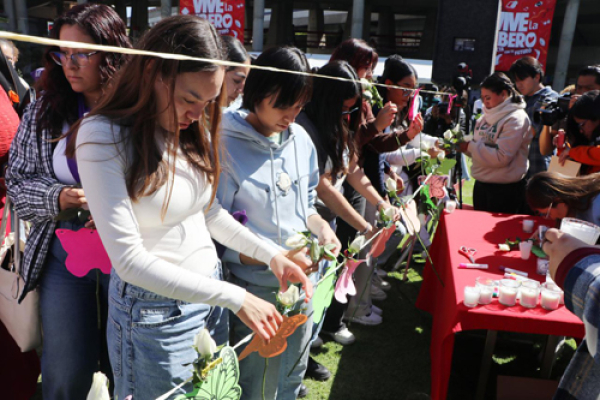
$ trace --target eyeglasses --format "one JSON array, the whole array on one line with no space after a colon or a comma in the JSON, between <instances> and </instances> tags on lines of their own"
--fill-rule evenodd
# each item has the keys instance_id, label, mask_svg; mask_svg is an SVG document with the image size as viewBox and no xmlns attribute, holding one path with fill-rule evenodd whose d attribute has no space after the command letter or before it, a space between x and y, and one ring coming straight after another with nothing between
<instances>
[{"instance_id":1,"label":"eyeglasses","mask_svg":"<svg viewBox=\"0 0 600 400\"><path fill-rule=\"evenodd\" d=\"M356 107L347 111L342 111L342 115L349 115L359 110L359 107Z\"/></svg>"},{"instance_id":2,"label":"eyeglasses","mask_svg":"<svg viewBox=\"0 0 600 400\"><path fill-rule=\"evenodd\" d=\"M78 67L84 67L88 65L90 61L90 57L99 52L97 51L86 53L74 53L68 56L66 53L58 51L50 52L50 56L56 64L62 66L66 64L68 57L74 65Z\"/></svg>"}]
</instances>

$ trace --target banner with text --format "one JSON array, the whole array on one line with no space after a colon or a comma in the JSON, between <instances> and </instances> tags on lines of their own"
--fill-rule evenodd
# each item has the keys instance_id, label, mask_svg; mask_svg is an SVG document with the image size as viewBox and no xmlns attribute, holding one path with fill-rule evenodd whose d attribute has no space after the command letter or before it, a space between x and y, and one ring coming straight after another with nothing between
<instances>
[{"instance_id":1,"label":"banner with text","mask_svg":"<svg viewBox=\"0 0 600 400\"><path fill-rule=\"evenodd\" d=\"M180 0L180 13L185 15L190 14L199 16L206 19L212 23L221 35L228 35L236 37L243 43L244 39L245 0Z\"/></svg>"},{"instance_id":2,"label":"banner with text","mask_svg":"<svg viewBox=\"0 0 600 400\"><path fill-rule=\"evenodd\" d=\"M556 0L502 0L502 9L499 27L497 47L496 66L496 71L508 71L513 62L525 56L530 56L535 58L542 64L545 69L553 17L556 4Z\"/></svg>"}]
</instances>

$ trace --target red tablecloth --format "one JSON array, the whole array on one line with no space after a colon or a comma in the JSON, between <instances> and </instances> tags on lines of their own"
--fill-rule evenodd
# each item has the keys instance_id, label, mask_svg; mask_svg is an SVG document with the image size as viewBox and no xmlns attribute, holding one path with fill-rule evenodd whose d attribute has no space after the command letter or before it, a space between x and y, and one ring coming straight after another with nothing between
<instances>
[{"instance_id":1,"label":"red tablecloth","mask_svg":"<svg viewBox=\"0 0 600 400\"><path fill-rule=\"evenodd\" d=\"M435 269L439 274L445 286L441 285L430 265L425 266L423 281L417 302L417 307L432 314L433 318L432 334L430 351L431 359L431 396L433 400L445 400L450 373L454 339L454 333L464 330L486 329L539 334L561 335L582 338L584 334L583 323L563 306L554 311L546 311L539 306L534 309L527 309L519 305L512 307L505 307L495 298L490 305L468 308L463 305L464 286L474 286L476 277L483 276L500 279L505 275L498 267L503 266L527 272L530 278L545 282L545 276L536 275L536 257L532 255L529 260L521 260L519 251L505 252L498 251L497 244L516 237L527 238L532 234L523 233L522 226L523 219L534 219L537 225L551 225L550 221L528 216L497 214L462 210L456 210L453 214L442 214L430 252ZM459 264L469 262L467 258L458 252L460 245L477 249L475 262L489 265L489 270L467 269L458 269Z\"/></svg>"}]
</instances>

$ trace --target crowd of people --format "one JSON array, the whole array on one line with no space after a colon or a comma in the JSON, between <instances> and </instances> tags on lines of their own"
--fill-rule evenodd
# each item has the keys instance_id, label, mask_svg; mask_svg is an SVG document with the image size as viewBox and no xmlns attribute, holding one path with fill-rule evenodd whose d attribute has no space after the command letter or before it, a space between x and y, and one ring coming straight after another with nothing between
<instances>
[{"instance_id":1,"label":"crowd of people","mask_svg":"<svg viewBox=\"0 0 600 400\"><path fill-rule=\"evenodd\" d=\"M362 40L348 39L338 46L325 66L312 71L304 54L294 47L272 47L253 59L233 37L220 37L209 22L191 15L163 18L135 44L135 49L238 63L234 68L207 62L187 61L51 46L45 53L38 98L29 104L20 121L6 92L0 93L0 105L8 111L0 157L8 158L5 187L19 217L31 224L21 271L26 284L20 299L39 289L44 341L41 367L44 399L84 399L98 369L108 375L115 398L154 399L190 377L189 364L198 356L192 346L196 333L206 328L218 345L238 342L253 332L267 342L284 320L277 308L277 294L292 284L301 286L306 299L293 307L309 319L289 337L287 350L267 364L256 352L240 361L240 382L244 399L292 399L307 396L303 378L327 380L331 372L310 357L307 347L318 347L325 336L347 346L357 340L344 322L373 326L383 323L383 311L372 302L386 299L386 273L378 268L385 260L366 259L353 275L358 295L344 305L334 300L321 321L312 321L312 287L321 278L328 261L313 263L307 249L289 249L285 241L299 232L308 232L337 257L357 235L374 236L380 211L400 219L400 210L390 202L385 182L389 178L408 195L417 188L415 160L445 153L441 138L447 130L462 126L468 116L459 108L436 105L415 116L409 116L419 78L413 66L397 54L387 58L379 83L394 87L378 87L381 103L372 102L360 80L373 81L379 54ZM471 157L475 210L508 213L543 214L555 219L572 216L600 224L600 188L593 173L600 170L600 66L590 66L579 73L566 118L549 127L535 117L559 95L544 84L543 68L535 58L524 57L507 74L496 72L481 82L482 115L475 121L473 140L460 142L453 157ZM111 7L85 3L74 7L54 21L53 39L130 48L125 25ZM113 266L110 275L93 268L83 277L75 276L66 266L67 253L55 232L59 229L96 229ZM546 170L555 151L563 164L568 158L582 164L581 178L568 178ZM562 237L551 229L548 246L551 260ZM16 47L2 43L8 61L17 57ZM570 275L556 283L575 284ZM310 72L344 80L311 77ZM246 216L242 224L234 216L242 211ZM426 231L421 231L425 246L430 245ZM568 276L557 263L552 269ZM557 139L564 132L566 147Z\"/></svg>"}]
</instances>

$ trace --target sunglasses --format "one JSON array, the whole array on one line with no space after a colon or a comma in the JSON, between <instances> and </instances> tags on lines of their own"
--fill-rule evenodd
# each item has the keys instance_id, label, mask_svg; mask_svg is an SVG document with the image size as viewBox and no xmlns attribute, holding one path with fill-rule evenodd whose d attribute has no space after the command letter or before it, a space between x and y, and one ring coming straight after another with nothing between
<instances>
[{"instance_id":1,"label":"sunglasses","mask_svg":"<svg viewBox=\"0 0 600 400\"><path fill-rule=\"evenodd\" d=\"M54 51L50 52L50 56L57 65L62 66L66 64L68 57L74 65L78 67L84 67L88 65L90 61L90 57L99 52L97 51L86 53L74 53L70 55L60 51Z\"/></svg>"},{"instance_id":2,"label":"sunglasses","mask_svg":"<svg viewBox=\"0 0 600 400\"><path fill-rule=\"evenodd\" d=\"M349 115L359 110L359 107L356 107L347 111L342 111L342 115L345 116L345 115Z\"/></svg>"}]
</instances>

